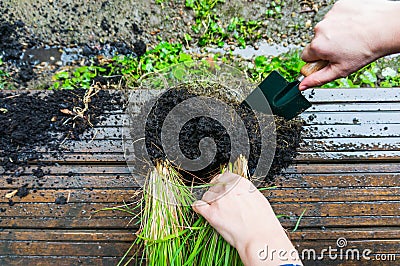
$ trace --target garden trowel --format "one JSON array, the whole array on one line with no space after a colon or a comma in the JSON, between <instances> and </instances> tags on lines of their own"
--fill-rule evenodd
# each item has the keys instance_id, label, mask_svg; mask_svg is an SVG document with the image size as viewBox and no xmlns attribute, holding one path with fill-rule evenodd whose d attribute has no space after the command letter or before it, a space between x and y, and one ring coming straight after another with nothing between
<instances>
[{"instance_id":1,"label":"garden trowel","mask_svg":"<svg viewBox=\"0 0 400 266\"><path fill-rule=\"evenodd\" d=\"M311 103L303 96L298 87L302 79L323 68L329 63L326 61L318 61L314 62L308 63L301 69L301 75L297 81L289 82L276 71L271 72L266 79L263 80L260 84L243 102L253 109L264 113L266 112L265 99L267 99L273 114L277 115L289 120L300 114L311 106Z\"/></svg>"}]
</instances>

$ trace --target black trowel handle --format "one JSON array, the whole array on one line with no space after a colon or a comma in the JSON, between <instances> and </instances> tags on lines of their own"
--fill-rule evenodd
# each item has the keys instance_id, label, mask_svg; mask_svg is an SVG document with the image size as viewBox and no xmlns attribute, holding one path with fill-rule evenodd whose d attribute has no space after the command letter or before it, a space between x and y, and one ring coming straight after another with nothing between
<instances>
[{"instance_id":1,"label":"black trowel handle","mask_svg":"<svg viewBox=\"0 0 400 266\"><path fill-rule=\"evenodd\" d=\"M301 70L301 74L305 77L306 77L322 69L327 66L329 62L328 61L320 60L319 61L311 62L310 62L303 66Z\"/></svg>"}]
</instances>

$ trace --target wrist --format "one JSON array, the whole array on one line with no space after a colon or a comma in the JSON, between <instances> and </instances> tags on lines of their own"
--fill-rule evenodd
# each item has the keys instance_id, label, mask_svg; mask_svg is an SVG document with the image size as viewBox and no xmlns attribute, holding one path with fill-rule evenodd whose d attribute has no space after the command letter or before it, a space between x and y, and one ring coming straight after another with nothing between
<instances>
[{"instance_id":1,"label":"wrist","mask_svg":"<svg viewBox=\"0 0 400 266\"><path fill-rule=\"evenodd\" d=\"M275 221L269 224L268 230L264 230L265 234L261 233L249 241L245 242L242 246L238 246L237 249L244 265L256 266L261 265L265 266L274 265L274 266L287 264L302 265L301 261L296 250L287 236L283 228L276 217Z\"/></svg>"}]
</instances>

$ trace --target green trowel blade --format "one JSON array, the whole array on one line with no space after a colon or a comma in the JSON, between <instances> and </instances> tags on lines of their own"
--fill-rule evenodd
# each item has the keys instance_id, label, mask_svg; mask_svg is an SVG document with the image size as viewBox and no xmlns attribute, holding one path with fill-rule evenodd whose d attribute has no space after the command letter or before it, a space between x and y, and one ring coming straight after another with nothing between
<instances>
[{"instance_id":1,"label":"green trowel blade","mask_svg":"<svg viewBox=\"0 0 400 266\"><path fill-rule=\"evenodd\" d=\"M302 95L298 87L300 82L299 81L289 82L276 71L272 71L268 76L246 99L244 102L253 109L261 112L265 112L265 98L268 102L271 110L274 115L277 115L289 120L295 117L310 107L311 107L311 103Z\"/></svg>"}]
</instances>

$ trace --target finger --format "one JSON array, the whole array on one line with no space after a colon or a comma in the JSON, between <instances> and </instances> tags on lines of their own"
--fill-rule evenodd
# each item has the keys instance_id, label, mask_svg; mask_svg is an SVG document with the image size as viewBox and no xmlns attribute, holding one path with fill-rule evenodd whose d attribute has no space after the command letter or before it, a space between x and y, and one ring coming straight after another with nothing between
<instances>
[{"instance_id":1,"label":"finger","mask_svg":"<svg viewBox=\"0 0 400 266\"><path fill-rule=\"evenodd\" d=\"M235 183L238 179L242 178L242 177L236 174L234 174L230 172L225 172L224 174L220 175L218 179L218 183L222 183L226 185L228 184Z\"/></svg>"},{"instance_id":2,"label":"finger","mask_svg":"<svg viewBox=\"0 0 400 266\"><path fill-rule=\"evenodd\" d=\"M302 82L300 83L299 88L302 91L307 89L308 88L319 86L323 85L340 77L341 76L338 72L333 69L332 65L329 65L324 68L304 78Z\"/></svg>"},{"instance_id":3,"label":"finger","mask_svg":"<svg viewBox=\"0 0 400 266\"><path fill-rule=\"evenodd\" d=\"M219 174L215 176L210 182L210 184L214 184L218 182L218 180L222 174Z\"/></svg>"},{"instance_id":4,"label":"finger","mask_svg":"<svg viewBox=\"0 0 400 266\"><path fill-rule=\"evenodd\" d=\"M206 217L208 208L210 207L208 203L202 200L197 200L199 201L195 201L192 205L193 210L197 213L203 216L204 217Z\"/></svg>"},{"instance_id":5,"label":"finger","mask_svg":"<svg viewBox=\"0 0 400 266\"><path fill-rule=\"evenodd\" d=\"M301 59L306 62L312 62L320 60L322 60L316 51L311 47L314 47L310 44L308 44L304 49L301 55Z\"/></svg>"},{"instance_id":6,"label":"finger","mask_svg":"<svg viewBox=\"0 0 400 266\"><path fill-rule=\"evenodd\" d=\"M212 191L208 190L210 191L208 191L203 194L202 201L207 202L209 204L210 204L216 200L220 195L220 193L216 193Z\"/></svg>"}]
</instances>

